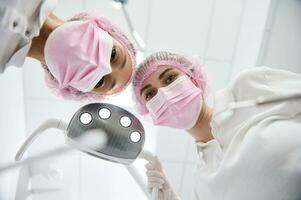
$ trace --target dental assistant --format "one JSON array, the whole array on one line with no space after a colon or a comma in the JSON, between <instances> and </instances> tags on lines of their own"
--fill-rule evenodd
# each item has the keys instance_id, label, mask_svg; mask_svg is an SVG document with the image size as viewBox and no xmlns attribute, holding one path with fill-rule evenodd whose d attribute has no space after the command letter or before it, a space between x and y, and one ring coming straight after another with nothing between
<instances>
[{"instance_id":1,"label":"dental assistant","mask_svg":"<svg viewBox=\"0 0 301 200\"><path fill-rule=\"evenodd\" d=\"M228 105L236 102L253 99L262 96L301 91L301 75L286 71L273 69L266 67L258 67L244 71L240 74L226 87L215 94L213 107L209 106L206 101L207 80L203 69L197 59L179 54L167 52L158 52L151 55L143 62L139 66L134 78L133 85L137 109L140 114L151 117L154 124L185 130L195 139L199 159L197 169L195 173L195 186L194 191L195 199L214 200L249 200L254 199L265 200L269 199L278 200L288 199L297 200L301 198L301 100L292 100L236 110L229 112ZM160 200L176 200L181 199L170 185L158 158L146 165L149 188L159 187Z\"/></svg>"},{"instance_id":2,"label":"dental assistant","mask_svg":"<svg viewBox=\"0 0 301 200\"><path fill-rule=\"evenodd\" d=\"M108 96L121 92L131 81L134 73L136 51L133 44L122 30L115 23L108 19L93 12L87 13L78 13L66 22L51 13L55 7L57 1L53 0L21 2L13 0L0 0L0 34L1 38L0 53L0 73L4 73L5 69L9 66L13 66L22 67L26 57L30 57L39 61L43 66L45 73L45 81L50 90L56 95L65 99L80 100L102 100Z\"/></svg>"}]
</instances>

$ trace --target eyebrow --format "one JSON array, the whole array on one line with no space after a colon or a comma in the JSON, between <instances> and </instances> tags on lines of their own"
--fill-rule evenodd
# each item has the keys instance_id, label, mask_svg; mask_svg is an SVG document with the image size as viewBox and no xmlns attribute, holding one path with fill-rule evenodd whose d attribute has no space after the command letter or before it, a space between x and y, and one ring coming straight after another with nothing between
<instances>
[{"instance_id":1,"label":"eyebrow","mask_svg":"<svg viewBox=\"0 0 301 200\"><path fill-rule=\"evenodd\" d=\"M164 76L165 74L171 70L173 69L171 68L169 68L165 70L159 75L159 80L161 80Z\"/></svg>"},{"instance_id":2,"label":"eyebrow","mask_svg":"<svg viewBox=\"0 0 301 200\"><path fill-rule=\"evenodd\" d=\"M140 94L141 96L144 91L145 90L151 87L151 85L149 84L147 85L140 90Z\"/></svg>"}]
</instances>

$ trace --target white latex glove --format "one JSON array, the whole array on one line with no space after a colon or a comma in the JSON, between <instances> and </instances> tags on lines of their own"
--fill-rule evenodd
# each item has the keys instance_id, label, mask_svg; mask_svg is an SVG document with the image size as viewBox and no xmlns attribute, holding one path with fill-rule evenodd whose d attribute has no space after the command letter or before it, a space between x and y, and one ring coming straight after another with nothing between
<instances>
[{"instance_id":1,"label":"white latex glove","mask_svg":"<svg viewBox=\"0 0 301 200\"><path fill-rule=\"evenodd\" d=\"M147 185L150 192L154 189L152 188L157 188L159 189L158 194L158 200L180 200L180 199L171 187L163 171L162 166L157 156L156 156L151 159L148 159L149 163L145 165L146 169L147 169L146 173L148 181L148 185Z\"/></svg>"}]
</instances>

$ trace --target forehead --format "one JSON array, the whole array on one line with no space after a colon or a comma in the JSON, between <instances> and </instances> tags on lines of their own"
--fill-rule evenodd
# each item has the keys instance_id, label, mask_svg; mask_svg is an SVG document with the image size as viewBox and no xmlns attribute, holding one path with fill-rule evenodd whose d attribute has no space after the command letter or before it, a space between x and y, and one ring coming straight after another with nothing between
<instances>
[{"instance_id":1,"label":"forehead","mask_svg":"<svg viewBox=\"0 0 301 200\"><path fill-rule=\"evenodd\" d=\"M163 66L158 66L157 70L150 74L150 76L145 79L142 83L142 87L140 88L142 88L149 84L150 85L155 86L155 87L159 85L160 83L159 78L160 74L164 72L167 69L172 68L174 72L175 71L181 72L180 70L173 66L169 65L161 65Z\"/></svg>"}]
</instances>

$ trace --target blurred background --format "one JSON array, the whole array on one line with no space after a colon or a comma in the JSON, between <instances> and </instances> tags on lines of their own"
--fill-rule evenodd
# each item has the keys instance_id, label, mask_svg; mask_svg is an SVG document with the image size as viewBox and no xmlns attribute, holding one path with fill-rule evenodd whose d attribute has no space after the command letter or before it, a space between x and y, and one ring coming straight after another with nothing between
<instances>
[{"instance_id":1,"label":"blurred background","mask_svg":"<svg viewBox=\"0 0 301 200\"><path fill-rule=\"evenodd\" d=\"M211 86L208 101L212 105L212 96L215 91L222 88L241 71L248 68L264 65L275 68L279 68L301 73L301 0L128 0L126 7L135 29L139 33L146 44L146 51L139 54L139 60L151 53L158 50L169 50L197 55L201 58L210 78ZM129 200L137 199L141 200L148 199L122 165L106 162L78 152L73 152L66 155L49 159L34 165L28 166L0 175L0 200L24 199L33 200L97 200L101 199L110 200L124 199ZM54 96L48 89L44 83L44 73L39 63L28 58L23 69L11 67L6 71L5 75L0 75L0 165L12 161L17 150L26 138L40 123L49 118L63 119L68 122L76 110L84 104L71 101L65 101ZM147 122L143 121L146 131L146 143L145 148L158 155L162 162L166 173L172 185L183 200L193 200L193 173L197 157L193 139L186 133L172 129L152 126ZM112 19L124 29L129 32L127 24L122 12L112 0L60 0L54 13L66 21L77 12L94 10L98 13ZM28 154L32 155L64 144L64 136L54 129L46 132L31 146ZM133 103L131 99L131 92L129 88L124 93L107 101L121 106L133 112ZM133 164L140 170L140 175L144 177L144 162L138 161Z\"/></svg>"}]
</instances>

